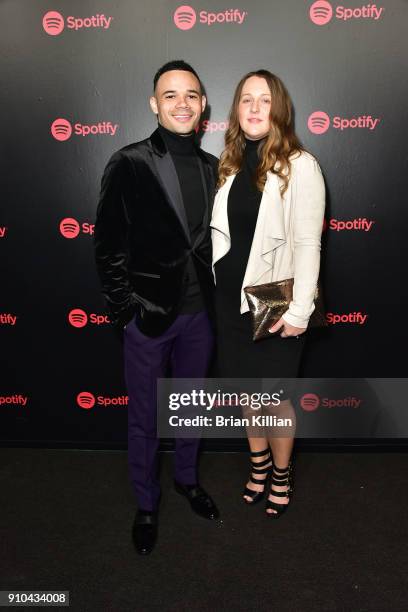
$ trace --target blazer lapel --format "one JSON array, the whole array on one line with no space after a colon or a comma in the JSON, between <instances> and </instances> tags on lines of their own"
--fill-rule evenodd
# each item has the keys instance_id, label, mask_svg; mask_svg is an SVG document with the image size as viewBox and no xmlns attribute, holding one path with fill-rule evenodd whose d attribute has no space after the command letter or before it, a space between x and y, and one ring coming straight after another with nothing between
<instances>
[{"instance_id":1,"label":"blazer lapel","mask_svg":"<svg viewBox=\"0 0 408 612\"><path fill-rule=\"evenodd\" d=\"M201 149L197 147L197 151L200 171L203 186L206 208L207 212L211 214L211 206L212 206L215 188L215 178L212 166L208 161L202 152Z\"/></svg>"},{"instance_id":2,"label":"blazer lapel","mask_svg":"<svg viewBox=\"0 0 408 612\"><path fill-rule=\"evenodd\" d=\"M151 137L151 141L153 146L153 162L160 182L163 190L166 195L168 200L179 220L184 234L190 244L190 236L186 214L176 169L173 162L170 154L166 149L163 141L156 130Z\"/></svg>"},{"instance_id":3,"label":"blazer lapel","mask_svg":"<svg viewBox=\"0 0 408 612\"><path fill-rule=\"evenodd\" d=\"M279 182L278 178L275 174L268 172L260 207L258 221L261 227L256 227L255 234L259 228L259 237L262 229L262 238L261 255L264 256L271 251L278 247L286 241L286 236L284 216L283 203L279 188Z\"/></svg>"},{"instance_id":4,"label":"blazer lapel","mask_svg":"<svg viewBox=\"0 0 408 612\"><path fill-rule=\"evenodd\" d=\"M218 191L215 197L210 226L212 230L213 258L213 265L219 260L227 254L231 247L231 242L228 218L228 197L235 175L229 176L224 184Z\"/></svg>"},{"instance_id":5,"label":"blazer lapel","mask_svg":"<svg viewBox=\"0 0 408 612\"><path fill-rule=\"evenodd\" d=\"M197 247L200 245L207 235L211 213L211 205L213 201L213 197L215 185L215 179L213 175L212 167L210 165L198 149L197 151L198 155L198 162L204 198L204 203L205 205L201 228L200 232L195 242L194 246Z\"/></svg>"},{"instance_id":6,"label":"blazer lapel","mask_svg":"<svg viewBox=\"0 0 408 612\"><path fill-rule=\"evenodd\" d=\"M286 241L286 237L282 199L280 195L278 180L275 174L269 173L267 179L261 201L255 231L257 242L257 249L260 254L264 255L276 248ZM214 263L225 255L230 248L231 241L228 218L228 197L235 175L228 177L225 183L219 190L215 198L211 224L215 246L214 251Z\"/></svg>"}]
</instances>

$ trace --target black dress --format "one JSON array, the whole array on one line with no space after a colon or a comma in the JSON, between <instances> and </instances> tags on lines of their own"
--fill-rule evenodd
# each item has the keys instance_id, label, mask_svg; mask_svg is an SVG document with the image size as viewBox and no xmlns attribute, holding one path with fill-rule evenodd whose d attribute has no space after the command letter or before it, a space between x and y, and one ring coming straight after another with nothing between
<instances>
[{"instance_id":1,"label":"black dress","mask_svg":"<svg viewBox=\"0 0 408 612\"><path fill-rule=\"evenodd\" d=\"M254 177L258 161L258 151L259 141L246 140L246 145L242 168L233 181L228 198L228 215L231 243L230 251L215 264L216 282L217 358L217 376L227 378L295 378L298 374L299 366L305 339L303 334L299 337L281 338L279 334L257 342L253 342L250 312L240 314L241 290L257 220L262 193L256 188Z\"/></svg>"}]
</instances>

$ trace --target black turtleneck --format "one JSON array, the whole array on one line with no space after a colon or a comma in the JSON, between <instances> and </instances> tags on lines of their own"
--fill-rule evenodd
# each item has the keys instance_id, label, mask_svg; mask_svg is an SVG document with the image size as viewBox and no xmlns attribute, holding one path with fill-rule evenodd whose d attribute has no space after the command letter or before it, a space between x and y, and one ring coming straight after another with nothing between
<instances>
[{"instance_id":1,"label":"black turtleneck","mask_svg":"<svg viewBox=\"0 0 408 612\"><path fill-rule=\"evenodd\" d=\"M172 153L183 155L191 155L195 154L196 142L195 143L196 136L195 132L185 135L178 134L171 131L159 124L158 129L161 135L165 140L168 150Z\"/></svg>"},{"instance_id":2,"label":"black turtleneck","mask_svg":"<svg viewBox=\"0 0 408 612\"><path fill-rule=\"evenodd\" d=\"M205 199L195 140L195 133L188 135L175 134L159 124L158 129L170 154L176 169L186 214L192 248L201 232L205 209ZM179 313L184 314L198 312L205 309L194 264L190 256L187 267L187 280L188 284L186 294Z\"/></svg>"},{"instance_id":3,"label":"black turtleneck","mask_svg":"<svg viewBox=\"0 0 408 612\"><path fill-rule=\"evenodd\" d=\"M241 169L233 181L228 197L228 218L231 241L231 248L227 255L216 263L216 270L217 286L216 294L219 308L223 302L232 306L231 312L236 314L239 319L241 288L253 240L262 193L257 188L255 182L255 173L259 162L258 149L264 141L254 141L245 139L245 147Z\"/></svg>"}]
</instances>

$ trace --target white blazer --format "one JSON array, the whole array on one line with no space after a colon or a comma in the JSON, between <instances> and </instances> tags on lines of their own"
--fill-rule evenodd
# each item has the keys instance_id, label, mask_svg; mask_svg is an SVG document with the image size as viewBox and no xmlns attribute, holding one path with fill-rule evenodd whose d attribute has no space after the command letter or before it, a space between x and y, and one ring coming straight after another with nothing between
<instances>
[{"instance_id":1,"label":"white blazer","mask_svg":"<svg viewBox=\"0 0 408 612\"><path fill-rule=\"evenodd\" d=\"M249 308L243 288L249 286L267 283L294 277L293 299L283 317L287 323L300 328L306 328L310 317L314 309L314 295L319 273L320 261L321 236L325 205L325 191L324 182L319 165L314 157L308 153L304 152L291 160L291 176L288 187L282 198L279 189L279 179L276 174L268 172L259 210L251 248L241 288L241 314L247 312ZM213 250L213 273L216 281L214 264L227 254L231 247L227 208L229 191L236 175L231 175L216 194L211 222Z\"/></svg>"}]
</instances>

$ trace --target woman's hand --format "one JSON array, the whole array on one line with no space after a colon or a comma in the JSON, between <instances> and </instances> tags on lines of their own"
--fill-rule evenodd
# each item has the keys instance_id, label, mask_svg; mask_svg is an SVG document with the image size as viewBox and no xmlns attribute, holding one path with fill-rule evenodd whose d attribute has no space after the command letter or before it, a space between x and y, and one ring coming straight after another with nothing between
<instances>
[{"instance_id":1,"label":"woman's hand","mask_svg":"<svg viewBox=\"0 0 408 612\"><path fill-rule=\"evenodd\" d=\"M279 335L283 338L292 337L297 337L305 332L307 328L300 328L293 326L288 323L281 317L278 322L273 326L269 330L270 333L275 333L279 331L279 330L283 328L282 333Z\"/></svg>"}]
</instances>

